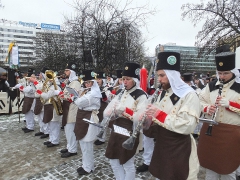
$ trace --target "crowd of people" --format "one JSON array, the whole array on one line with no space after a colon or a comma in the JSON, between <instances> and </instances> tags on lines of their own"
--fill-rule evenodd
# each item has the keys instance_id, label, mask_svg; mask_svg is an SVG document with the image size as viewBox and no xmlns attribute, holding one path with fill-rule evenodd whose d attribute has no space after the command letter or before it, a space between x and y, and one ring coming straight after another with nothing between
<instances>
[{"instance_id":1,"label":"crowd of people","mask_svg":"<svg viewBox=\"0 0 240 180\"><path fill-rule=\"evenodd\" d=\"M49 139L43 143L48 149L59 145L61 126L64 130L66 138L66 148L61 150L61 157L66 158L77 155L77 146L80 146L82 157L82 166L76 170L80 176L86 175L94 171L94 147L107 143L105 154L109 161L116 180L134 180L136 172L149 171L156 179L165 180L197 180L200 165L206 169L206 180L233 180L239 177L240 153L240 78L239 71L235 66L235 52L221 52L215 55L216 69L216 75L212 76L208 75L199 77L192 73L180 74L180 67L181 55L176 52L159 52L156 65L157 86L152 78L148 84L148 89L144 91L139 80L140 65L133 62L126 62L121 70L116 70L117 79L113 80L110 76L106 76L104 72L94 72L90 70L84 70L79 78L76 74L76 64L68 63L64 71L65 79L60 81L53 71L46 67L42 68L37 78L32 69L28 70L27 78L19 79L17 84L11 89L19 89L24 95L24 101L22 111L26 120L26 127L22 128L23 132L28 133L34 131L34 116L38 121L40 130L34 135ZM143 164L136 168L134 164L135 155L143 150ZM129 142L129 136L135 138L130 149L122 144ZM106 135L110 128L110 136ZM102 129L103 133L99 135Z\"/></svg>"}]
</instances>

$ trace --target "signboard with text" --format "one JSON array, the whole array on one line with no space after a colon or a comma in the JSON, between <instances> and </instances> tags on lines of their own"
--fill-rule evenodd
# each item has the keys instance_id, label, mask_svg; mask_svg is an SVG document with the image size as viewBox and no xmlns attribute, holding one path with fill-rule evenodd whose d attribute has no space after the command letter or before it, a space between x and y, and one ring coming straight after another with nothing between
<instances>
[{"instance_id":1,"label":"signboard with text","mask_svg":"<svg viewBox=\"0 0 240 180\"><path fill-rule=\"evenodd\" d=\"M60 31L60 25L49 24L41 23L41 29L53 30L57 30Z\"/></svg>"}]
</instances>

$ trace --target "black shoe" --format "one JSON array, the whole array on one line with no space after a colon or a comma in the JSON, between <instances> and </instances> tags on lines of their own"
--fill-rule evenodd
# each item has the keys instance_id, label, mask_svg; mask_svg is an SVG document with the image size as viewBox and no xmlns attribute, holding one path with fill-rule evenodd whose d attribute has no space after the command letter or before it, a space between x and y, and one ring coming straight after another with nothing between
<instances>
[{"instance_id":1,"label":"black shoe","mask_svg":"<svg viewBox=\"0 0 240 180\"><path fill-rule=\"evenodd\" d=\"M68 151L68 149L63 149L59 152L63 153L67 153Z\"/></svg>"},{"instance_id":2,"label":"black shoe","mask_svg":"<svg viewBox=\"0 0 240 180\"><path fill-rule=\"evenodd\" d=\"M143 152L144 151L144 147L141 151L140 149L139 152Z\"/></svg>"},{"instance_id":3,"label":"black shoe","mask_svg":"<svg viewBox=\"0 0 240 180\"><path fill-rule=\"evenodd\" d=\"M47 145L51 143L50 141L47 141L42 144Z\"/></svg>"},{"instance_id":4,"label":"black shoe","mask_svg":"<svg viewBox=\"0 0 240 180\"><path fill-rule=\"evenodd\" d=\"M26 120L23 121L26 122Z\"/></svg>"},{"instance_id":5,"label":"black shoe","mask_svg":"<svg viewBox=\"0 0 240 180\"><path fill-rule=\"evenodd\" d=\"M24 131L28 129L29 128L25 127L21 129Z\"/></svg>"},{"instance_id":6,"label":"black shoe","mask_svg":"<svg viewBox=\"0 0 240 180\"><path fill-rule=\"evenodd\" d=\"M49 137L49 134L44 134L40 136L41 139Z\"/></svg>"},{"instance_id":7,"label":"black shoe","mask_svg":"<svg viewBox=\"0 0 240 180\"><path fill-rule=\"evenodd\" d=\"M86 175L91 173L93 171L88 172L86 171L82 168L79 172L78 170L78 174L81 175Z\"/></svg>"},{"instance_id":8,"label":"black shoe","mask_svg":"<svg viewBox=\"0 0 240 180\"><path fill-rule=\"evenodd\" d=\"M143 163L141 166L137 167L136 171L137 169L137 172L143 172L148 171L148 168L149 166Z\"/></svg>"},{"instance_id":9,"label":"black shoe","mask_svg":"<svg viewBox=\"0 0 240 180\"><path fill-rule=\"evenodd\" d=\"M77 169L77 172L83 171L81 170L84 168L80 167Z\"/></svg>"},{"instance_id":10,"label":"black shoe","mask_svg":"<svg viewBox=\"0 0 240 180\"><path fill-rule=\"evenodd\" d=\"M39 132L34 134L36 135L34 136L40 136L44 134L43 132Z\"/></svg>"},{"instance_id":11,"label":"black shoe","mask_svg":"<svg viewBox=\"0 0 240 180\"><path fill-rule=\"evenodd\" d=\"M46 145L48 146L46 147L52 147L60 145L58 144L54 144L50 143Z\"/></svg>"},{"instance_id":12,"label":"black shoe","mask_svg":"<svg viewBox=\"0 0 240 180\"><path fill-rule=\"evenodd\" d=\"M61 128L63 131L64 127L64 126L62 126Z\"/></svg>"},{"instance_id":13,"label":"black shoe","mask_svg":"<svg viewBox=\"0 0 240 180\"><path fill-rule=\"evenodd\" d=\"M101 145L105 143L106 142L99 141L101 140L97 140L93 143L96 145Z\"/></svg>"},{"instance_id":14,"label":"black shoe","mask_svg":"<svg viewBox=\"0 0 240 180\"><path fill-rule=\"evenodd\" d=\"M27 129L23 131L26 133L28 133L34 131L34 130Z\"/></svg>"},{"instance_id":15,"label":"black shoe","mask_svg":"<svg viewBox=\"0 0 240 180\"><path fill-rule=\"evenodd\" d=\"M66 153L62 153L61 156L63 158L71 157L72 156L77 155L77 153L73 153L67 152Z\"/></svg>"},{"instance_id":16,"label":"black shoe","mask_svg":"<svg viewBox=\"0 0 240 180\"><path fill-rule=\"evenodd\" d=\"M198 134L192 134L195 139L198 138Z\"/></svg>"}]
</instances>

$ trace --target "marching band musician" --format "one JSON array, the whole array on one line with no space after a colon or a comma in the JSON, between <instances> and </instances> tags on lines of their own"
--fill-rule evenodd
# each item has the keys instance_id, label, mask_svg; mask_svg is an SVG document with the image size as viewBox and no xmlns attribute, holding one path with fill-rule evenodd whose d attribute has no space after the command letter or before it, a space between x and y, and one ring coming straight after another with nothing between
<instances>
[{"instance_id":1,"label":"marching band musician","mask_svg":"<svg viewBox=\"0 0 240 180\"><path fill-rule=\"evenodd\" d=\"M109 118L114 119L114 125L122 127L132 132L134 128L134 124L133 120L137 118L135 117L136 113L144 103L147 100L145 92L139 87L139 80L137 79L139 76L140 65L136 63L130 62L124 63L124 69L122 73L123 82L125 89L120 89L114 98L108 105L104 112L104 116ZM117 133L111 130L111 133L106 151L105 156L110 159L110 164L113 170L114 175L117 180L135 180L135 175L134 156L138 152L139 148L139 141L139 136L136 140L133 150L127 150L122 147L123 142L128 139L128 137Z\"/></svg>"},{"instance_id":2,"label":"marching band musician","mask_svg":"<svg viewBox=\"0 0 240 180\"><path fill-rule=\"evenodd\" d=\"M163 90L155 103L149 105L145 112L147 122L152 123L152 122L156 123L143 133L150 137L154 137L156 141L151 162L149 168L149 172L155 177L160 179L173 180L177 179L186 180L196 180L199 169L199 161L198 161L196 145L195 141L191 134L196 126L197 124L200 113L200 103L197 95L191 87L182 81L180 74L180 54L176 52L160 52L158 55L158 60L156 70L157 70L158 80L161 83Z\"/></svg>"},{"instance_id":3,"label":"marching band musician","mask_svg":"<svg viewBox=\"0 0 240 180\"><path fill-rule=\"evenodd\" d=\"M102 93L101 103L98 115L99 119L99 122L100 124L103 119L103 112L105 109L108 103L106 102L108 98L107 99L106 92L102 92L104 89L106 85L105 73L103 72L97 72L97 77L96 75L98 85L100 89L100 90ZM105 132L103 137L101 138L98 137L97 140L93 143L96 145L101 145L105 143L105 138L106 132Z\"/></svg>"},{"instance_id":4,"label":"marching band musician","mask_svg":"<svg viewBox=\"0 0 240 180\"><path fill-rule=\"evenodd\" d=\"M123 70L122 69L118 69L117 71L116 69L116 74L117 78L114 83L113 86L114 87L119 87L114 89L116 90L114 91L118 91L118 90L123 88L124 87L122 77L122 72Z\"/></svg>"},{"instance_id":5,"label":"marching band musician","mask_svg":"<svg viewBox=\"0 0 240 180\"><path fill-rule=\"evenodd\" d=\"M44 123L43 120L44 113L43 109L43 105L40 99L40 95L39 94L35 92L35 97L36 105L35 103L34 113L39 123L40 131L37 133L35 133L35 136L40 136L41 139L49 137L49 130L48 123ZM37 90L38 89L42 89L44 79L46 79L45 75L45 71L49 69L50 68L44 67L40 70L39 78L38 82L37 79L32 77L31 79L30 77L30 82L32 82Z\"/></svg>"},{"instance_id":6,"label":"marching band musician","mask_svg":"<svg viewBox=\"0 0 240 180\"><path fill-rule=\"evenodd\" d=\"M44 112L43 121L44 123L48 123L49 129L49 140L44 142L43 144L47 146L49 149L49 147L53 147L59 145L60 137L60 130L61 126L60 123L62 119L62 115L58 113L59 109L58 109L50 102L51 98L54 98L55 101L57 101L57 96L60 92L60 82L59 82L57 77L54 77L54 75L53 71L49 70L48 69L45 73L49 71L52 75L52 79L50 79L46 77L45 81L43 84L43 89L41 90L36 90L36 93L38 93L44 104L43 109L44 107ZM56 87L54 86L54 82L56 83Z\"/></svg>"},{"instance_id":7,"label":"marching band musician","mask_svg":"<svg viewBox=\"0 0 240 180\"><path fill-rule=\"evenodd\" d=\"M113 86L114 82L114 81L110 74L108 74L107 77L106 81L106 85L109 87Z\"/></svg>"},{"instance_id":8,"label":"marching band musician","mask_svg":"<svg viewBox=\"0 0 240 180\"><path fill-rule=\"evenodd\" d=\"M99 121L97 114L100 107L100 100L102 97L99 87L95 79L93 74L96 74L91 71L91 70L87 70L83 72L84 77L83 78L86 89L81 95L80 97L73 96L72 99L74 102L78 107L76 122L74 130L74 132L76 136L77 141L79 141L80 146L82 153L82 166L77 169L78 174L81 175L85 175L91 173L94 169L94 163L93 144L99 129L99 128L90 124L86 123L83 119L85 118L93 122L98 123Z\"/></svg>"},{"instance_id":9,"label":"marching band musician","mask_svg":"<svg viewBox=\"0 0 240 180\"><path fill-rule=\"evenodd\" d=\"M192 73L184 73L183 76L183 81L195 90L195 91L198 95L200 92L196 89L198 89L197 87L192 85ZM198 123L194 131L193 130L193 134L192 134L194 138L198 138L200 131L202 127L202 122L198 122Z\"/></svg>"},{"instance_id":10,"label":"marching band musician","mask_svg":"<svg viewBox=\"0 0 240 180\"><path fill-rule=\"evenodd\" d=\"M108 103L112 101L111 100L115 97L117 91L120 89L124 88L122 77L122 71L124 70L116 70L117 78L114 82L114 84L113 85L109 87L110 86L106 86L103 90L104 91L106 95L104 99L104 101Z\"/></svg>"},{"instance_id":11,"label":"marching band musician","mask_svg":"<svg viewBox=\"0 0 240 180\"><path fill-rule=\"evenodd\" d=\"M194 78L194 83L197 89L196 90L196 91L198 95L201 91L205 86L204 87L204 82L200 77L199 79L196 75Z\"/></svg>"},{"instance_id":12,"label":"marching band musician","mask_svg":"<svg viewBox=\"0 0 240 180\"><path fill-rule=\"evenodd\" d=\"M197 89L197 87L193 85L192 78L192 73L184 73L183 76L183 81L195 90Z\"/></svg>"},{"instance_id":13,"label":"marching band musician","mask_svg":"<svg viewBox=\"0 0 240 180\"><path fill-rule=\"evenodd\" d=\"M139 166L136 168L137 172L143 172L148 171L149 166L151 161L154 148L154 138L149 138L151 137L145 136L143 133L143 154L142 152L143 163ZM147 89L148 98L149 98L153 95L156 90L154 87L154 79L150 79L150 82L148 84L149 87Z\"/></svg>"},{"instance_id":14,"label":"marching band musician","mask_svg":"<svg viewBox=\"0 0 240 180\"><path fill-rule=\"evenodd\" d=\"M106 83L105 84L105 79L97 79L98 84L100 87L101 93L102 91L101 107L100 107L98 116L101 122L103 119L103 112L108 104L115 96L117 90L123 88L122 77L122 70L116 70L117 74L117 78L113 85L113 87L108 87ZM107 129L106 128L102 136L103 137L97 137L98 139L93 143L96 145L100 145L104 143L105 143L106 133L107 133ZM103 73L104 72L99 72L97 77ZM109 126L110 127L111 127L110 123ZM104 86L103 84L104 82Z\"/></svg>"},{"instance_id":15,"label":"marching band musician","mask_svg":"<svg viewBox=\"0 0 240 180\"><path fill-rule=\"evenodd\" d=\"M24 93L24 100L22 109L22 113L25 114L26 126L27 127L23 128L21 129L26 133L33 131L34 131L34 123L35 123L34 119L34 115L35 99L35 88L33 83L28 80L26 81L29 83L19 83L13 87L17 88ZM35 71L31 68L29 68L27 77L29 78L31 77L35 77L34 72Z\"/></svg>"},{"instance_id":16,"label":"marching band musician","mask_svg":"<svg viewBox=\"0 0 240 180\"><path fill-rule=\"evenodd\" d=\"M72 156L77 155L77 142L76 137L74 131L75 124L76 122L76 118L78 107L77 105L72 102L71 97L66 88L66 86L78 90L82 87L79 81L75 71L76 69L76 64L74 63L70 63L66 65L65 72L66 78L69 78L65 82L65 86L63 98L63 109L62 126L64 127L67 143L67 148L61 150L61 156L62 158L66 158Z\"/></svg>"},{"instance_id":17,"label":"marching band musician","mask_svg":"<svg viewBox=\"0 0 240 180\"><path fill-rule=\"evenodd\" d=\"M205 135L206 131L208 127L208 124L204 123L200 135L198 146L198 153L200 165L206 168L206 180L217 180L220 176L222 180L232 180L236 178L235 176L236 170L240 163L240 156L239 152L240 146L240 133L239 135L240 127L240 84L239 71L235 67L235 53L231 52L221 52L216 55L215 58L217 73L217 79L211 82L201 91L200 96L200 100L202 111L206 116L207 119L211 119L213 114L215 114L218 125L214 125L212 128L212 132L211 136ZM220 81L223 81L223 87L219 94L219 92Z\"/></svg>"}]
</instances>

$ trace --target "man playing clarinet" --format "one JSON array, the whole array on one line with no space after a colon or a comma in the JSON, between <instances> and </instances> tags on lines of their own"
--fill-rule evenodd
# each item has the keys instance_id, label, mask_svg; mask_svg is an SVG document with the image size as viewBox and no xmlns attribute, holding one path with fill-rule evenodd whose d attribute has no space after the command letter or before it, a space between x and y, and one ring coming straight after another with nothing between
<instances>
[{"instance_id":1,"label":"man playing clarinet","mask_svg":"<svg viewBox=\"0 0 240 180\"><path fill-rule=\"evenodd\" d=\"M218 180L220 176L222 180L234 180L236 171L240 163L240 126L240 84L239 71L235 67L235 53L229 52L223 52L216 55L215 59L217 70L217 79L209 83L202 91L199 96L202 110L206 119L211 119L215 113L216 118L215 119L218 124L211 127L212 131L205 134L208 129L209 124L204 123L200 133L200 137L198 147L198 153L200 165L206 168L206 180ZM220 89L221 85L221 80L223 83L222 90Z\"/></svg>"},{"instance_id":2,"label":"man playing clarinet","mask_svg":"<svg viewBox=\"0 0 240 180\"><path fill-rule=\"evenodd\" d=\"M156 141L151 161L149 167L149 172L155 177L162 180L196 180L199 169L199 163L197 155L197 150L195 141L191 134L195 128L200 114L200 105L198 97L194 90L187 84L182 81L180 77L180 54L176 52L160 52L158 55L157 69L158 80L161 84L163 90L154 103L149 105L145 113L147 122L151 123L154 122L152 126L148 130L144 132L145 135L156 139Z\"/></svg>"}]
</instances>

